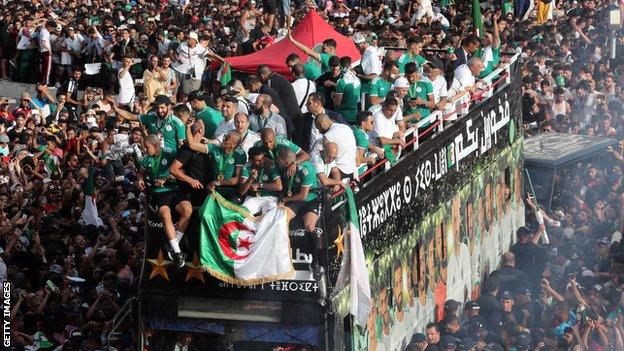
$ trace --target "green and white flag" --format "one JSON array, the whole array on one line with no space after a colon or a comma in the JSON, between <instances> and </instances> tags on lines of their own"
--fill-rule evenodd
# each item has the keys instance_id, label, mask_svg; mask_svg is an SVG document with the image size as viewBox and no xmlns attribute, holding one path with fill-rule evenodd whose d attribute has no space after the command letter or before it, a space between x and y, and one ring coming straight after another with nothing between
<instances>
[{"instance_id":1,"label":"green and white flag","mask_svg":"<svg viewBox=\"0 0 624 351\"><path fill-rule=\"evenodd\" d=\"M265 283L291 277L294 273L291 257L288 230L288 223L286 210L279 206L273 208L259 217L254 217L244 208L230 202L214 191L209 196L199 211L200 221L200 263L207 272L216 278L232 284L249 285Z\"/></svg>"},{"instance_id":2,"label":"green and white flag","mask_svg":"<svg viewBox=\"0 0 624 351\"><path fill-rule=\"evenodd\" d=\"M367 320L372 308L371 291L368 273L359 227L359 219L357 213L357 209L353 193L350 187L346 187L346 193L349 212L348 241L349 247L348 251L350 268L349 281L350 300L349 301L350 313L354 315L356 323L362 327L366 326Z\"/></svg>"},{"instance_id":3,"label":"green and white flag","mask_svg":"<svg viewBox=\"0 0 624 351\"><path fill-rule=\"evenodd\" d=\"M229 63L225 62L220 66L220 68L217 73L217 76L219 81L222 86L228 84L231 80L232 79L231 74L231 68Z\"/></svg>"},{"instance_id":4,"label":"green and white flag","mask_svg":"<svg viewBox=\"0 0 624 351\"><path fill-rule=\"evenodd\" d=\"M85 226L90 225L94 225L98 227L103 226L103 222L99 216L96 202L96 198L94 197L95 189L94 172L93 168L89 168L88 173L88 177L84 181L82 185L82 189L84 194L84 204L83 209L79 223Z\"/></svg>"}]
</instances>

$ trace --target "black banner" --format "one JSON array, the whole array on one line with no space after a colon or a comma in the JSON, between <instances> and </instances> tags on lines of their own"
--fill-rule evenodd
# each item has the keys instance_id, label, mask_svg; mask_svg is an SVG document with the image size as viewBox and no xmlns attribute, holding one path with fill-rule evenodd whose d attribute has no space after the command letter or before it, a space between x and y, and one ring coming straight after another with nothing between
<instances>
[{"instance_id":1,"label":"black banner","mask_svg":"<svg viewBox=\"0 0 624 351\"><path fill-rule=\"evenodd\" d=\"M379 256L389 244L394 243L419 222L421 218L435 210L441 204L449 200L457 190L468 182L503 149L509 146L521 134L521 91L518 64L513 64L511 83L501 89L442 132L422 144L384 174L375 178L356 194L361 233L366 254L375 258ZM332 278L337 274L336 265L331 265Z\"/></svg>"}]
</instances>

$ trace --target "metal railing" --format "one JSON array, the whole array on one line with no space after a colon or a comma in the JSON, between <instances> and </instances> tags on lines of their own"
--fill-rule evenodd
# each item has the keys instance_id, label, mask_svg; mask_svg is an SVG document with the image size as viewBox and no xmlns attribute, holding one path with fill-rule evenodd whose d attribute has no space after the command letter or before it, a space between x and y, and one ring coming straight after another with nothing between
<instances>
[{"instance_id":1,"label":"metal railing","mask_svg":"<svg viewBox=\"0 0 624 351\"><path fill-rule=\"evenodd\" d=\"M472 104L481 102L491 97L497 88L508 85L511 81L511 74L510 69L512 64L519 58L519 54L515 53L505 65L496 69L487 76L480 80L480 91L471 95L467 92L447 104L447 107L443 110L434 111L426 117L418 121L404 133L406 144L400 151L396 164L400 164L405 155L419 148L419 140L430 135L434 136L434 131L440 132L444 130L444 122L448 120L460 118L468 113ZM364 172L358 176L358 180L352 182L351 187L357 190L365 187L367 183L381 174L393 167L387 158L383 158L370 167L366 166ZM332 198L336 198L344 192L344 190L340 190L332 194ZM337 209L344 201L340 201L332 206L332 209ZM426 129L419 133L418 130L428 125Z\"/></svg>"}]
</instances>

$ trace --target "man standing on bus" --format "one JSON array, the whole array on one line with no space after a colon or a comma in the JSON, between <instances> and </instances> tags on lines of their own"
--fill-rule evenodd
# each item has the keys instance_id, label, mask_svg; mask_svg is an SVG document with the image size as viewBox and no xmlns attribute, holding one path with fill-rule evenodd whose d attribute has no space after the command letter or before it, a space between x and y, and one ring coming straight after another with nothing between
<instances>
[{"instance_id":1,"label":"man standing on bus","mask_svg":"<svg viewBox=\"0 0 624 351\"><path fill-rule=\"evenodd\" d=\"M150 134L145 139L144 144L147 154L140 163L140 176L137 182L138 190L148 189L148 204L162 221L164 231L171 247L166 250L179 269L184 266L186 254L180 250L179 241L184 234L193 210L191 204L179 189L174 178L169 174L169 167L173 159L172 155L165 152L161 147L160 139L156 135ZM179 213L179 218L174 227L172 216L172 209Z\"/></svg>"}]
</instances>

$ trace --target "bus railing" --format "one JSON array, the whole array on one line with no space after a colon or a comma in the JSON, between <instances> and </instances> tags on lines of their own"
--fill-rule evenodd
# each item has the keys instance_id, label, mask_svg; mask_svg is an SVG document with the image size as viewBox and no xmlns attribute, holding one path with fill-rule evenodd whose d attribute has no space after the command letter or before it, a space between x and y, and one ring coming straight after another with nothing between
<instances>
[{"instance_id":1,"label":"bus railing","mask_svg":"<svg viewBox=\"0 0 624 351\"><path fill-rule=\"evenodd\" d=\"M396 164L399 164L404 157L409 153L420 148L419 140L430 135L435 138L434 131L440 132L444 130L444 121L453 120L460 118L468 113L472 104L481 102L491 97L496 89L500 86L507 86L511 81L511 74L510 70L511 66L518 58L520 54L516 53L509 60L505 65L496 69L487 76L478 81L480 90L476 93L471 95L467 92L449 103L443 111L435 111L417 122L404 133L405 141L405 146L399 150ZM369 167L365 166L363 173L356 177L357 179L351 182L350 186L355 192L364 187L369 182L392 167L388 159L383 158L373 165ZM343 189L333 192L330 198L334 199L344 193ZM345 201L340 201L332 206L332 211L337 208ZM429 125L426 129L418 133L419 129ZM358 171L364 168L359 167Z\"/></svg>"}]
</instances>

